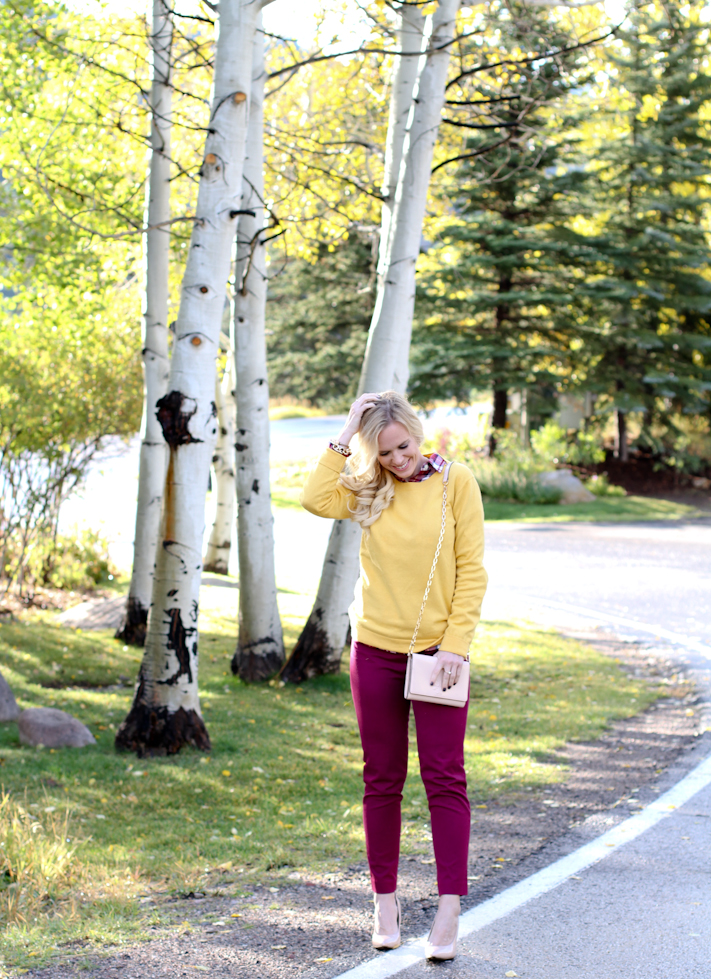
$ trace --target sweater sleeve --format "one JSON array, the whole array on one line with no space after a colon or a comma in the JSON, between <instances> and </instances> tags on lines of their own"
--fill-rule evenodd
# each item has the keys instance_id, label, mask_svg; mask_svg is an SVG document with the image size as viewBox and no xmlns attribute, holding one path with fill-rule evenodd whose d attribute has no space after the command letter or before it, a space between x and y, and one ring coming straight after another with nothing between
<instances>
[{"instance_id":1,"label":"sweater sleeve","mask_svg":"<svg viewBox=\"0 0 711 979\"><path fill-rule=\"evenodd\" d=\"M328 448L322 455L314 469L310 472L302 491L300 498L301 505L311 513L325 518L346 519L352 517L347 505L353 501L352 493L339 483L339 477L345 466L346 457Z\"/></svg>"},{"instance_id":2,"label":"sweater sleeve","mask_svg":"<svg viewBox=\"0 0 711 979\"><path fill-rule=\"evenodd\" d=\"M455 588L447 626L440 649L464 656L468 654L476 626L480 618L482 601L486 590L488 577L483 565L484 543L484 514L480 491L476 480L467 468L457 466L452 495L452 507L455 523L455 541L454 546L456 566Z\"/></svg>"}]
</instances>

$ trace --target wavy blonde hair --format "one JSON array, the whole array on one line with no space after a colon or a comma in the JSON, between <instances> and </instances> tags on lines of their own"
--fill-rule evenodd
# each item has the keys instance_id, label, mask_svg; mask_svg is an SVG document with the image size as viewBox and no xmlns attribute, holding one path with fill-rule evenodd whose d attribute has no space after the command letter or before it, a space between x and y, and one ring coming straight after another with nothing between
<instances>
[{"instance_id":1,"label":"wavy blonde hair","mask_svg":"<svg viewBox=\"0 0 711 979\"><path fill-rule=\"evenodd\" d=\"M392 501L395 491L394 476L380 465L378 438L382 431L392 423L401 423L420 447L424 439L423 427L414 410L406 398L393 390L380 393L380 400L363 414L353 455L349 459L347 468L340 476L340 483L354 494L355 507L350 507L353 519L368 533L371 526Z\"/></svg>"}]
</instances>

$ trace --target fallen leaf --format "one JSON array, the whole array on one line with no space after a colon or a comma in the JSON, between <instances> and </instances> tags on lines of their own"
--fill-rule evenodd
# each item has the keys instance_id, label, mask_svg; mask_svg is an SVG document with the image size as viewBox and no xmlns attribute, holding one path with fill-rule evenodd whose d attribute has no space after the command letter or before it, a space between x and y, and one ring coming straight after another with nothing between
<instances>
[{"instance_id":1,"label":"fallen leaf","mask_svg":"<svg viewBox=\"0 0 711 979\"><path fill-rule=\"evenodd\" d=\"M283 950L287 948L287 946L285 945L272 945L271 948L273 950Z\"/></svg>"},{"instance_id":2,"label":"fallen leaf","mask_svg":"<svg viewBox=\"0 0 711 979\"><path fill-rule=\"evenodd\" d=\"M240 913L235 913L237 912L230 914L230 917L234 918L238 918L242 916Z\"/></svg>"},{"instance_id":3,"label":"fallen leaf","mask_svg":"<svg viewBox=\"0 0 711 979\"><path fill-rule=\"evenodd\" d=\"M510 970L505 973L505 976L509 979L514 979L514 977L517 977L517 973L512 970Z\"/></svg>"},{"instance_id":4,"label":"fallen leaf","mask_svg":"<svg viewBox=\"0 0 711 979\"><path fill-rule=\"evenodd\" d=\"M321 900L335 900L335 896L322 896Z\"/></svg>"},{"instance_id":5,"label":"fallen leaf","mask_svg":"<svg viewBox=\"0 0 711 979\"><path fill-rule=\"evenodd\" d=\"M230 770L223 770L221 774L225 777L229 777L231 774Z\"/></svg>"},{"instance_id":6,"label":"fallen leaf","mask_svg":"<svg viewBox=\"0 0 711 979\"><path fill-rule=\"evenodd\" d=\"M316 959L315 958L314 962L321 963L329 962L333 960L332 957L321 957Z\"/></svg>"}]
</instances>

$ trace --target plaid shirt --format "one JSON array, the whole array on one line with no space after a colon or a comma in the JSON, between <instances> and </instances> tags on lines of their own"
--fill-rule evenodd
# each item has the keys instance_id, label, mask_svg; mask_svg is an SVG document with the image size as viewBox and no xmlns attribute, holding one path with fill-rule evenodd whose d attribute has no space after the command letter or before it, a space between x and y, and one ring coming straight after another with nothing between
<instances>
[{"instance_id":1,"label":"plaid shirt","mask_svg":"<svg viewBox=\"0 0 711 979\"><path fill-rule=\"evenodd\" d=\"M429 457L425 457L426 461L422 468L416 473L406 480L402 480L395 476L395 478L403 482L420 482L429 478L435 474L443 471L446 465L446 460L436 453L432 453Z\"/></svg>"}]
</instances>

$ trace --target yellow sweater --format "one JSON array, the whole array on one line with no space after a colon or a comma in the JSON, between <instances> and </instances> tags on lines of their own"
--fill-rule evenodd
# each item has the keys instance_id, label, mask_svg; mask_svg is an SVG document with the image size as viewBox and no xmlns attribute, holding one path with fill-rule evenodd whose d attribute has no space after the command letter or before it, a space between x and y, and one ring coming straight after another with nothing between
<instances>
[{"instance_id":1,"label":"yellow sweater","mask_svg":"<svg viewBox=\"0 0 711 979\"><path fill-rule=\"evenodd\" d=\"M420 482L395 482L395 497L370 529L370 535L363 534L360 550L361 572L350 613L354 639L385 650L407 653L429 575L441 526L443 479L438 473ZM484 545L483 509L478 485L468 467L454 463L449 476L446 528L442 548L414 651L421 651L439 643L443 650L467 656L479 616L488 578L482 564ZM313 514L328 518L349 519L349 501L353 507L352 494L338 482L346 458L329 448L309 476L301 495L301 504Z\"/></svg>"}]
</instances>

